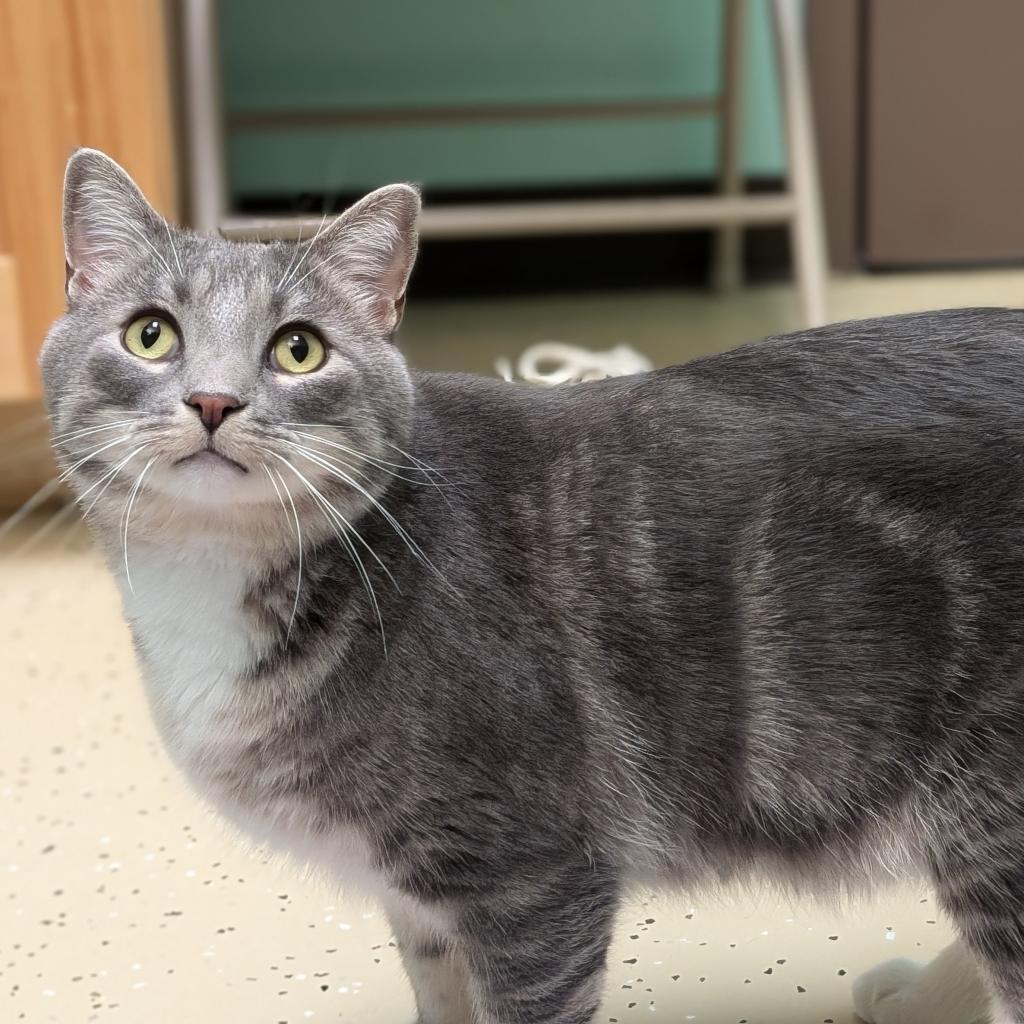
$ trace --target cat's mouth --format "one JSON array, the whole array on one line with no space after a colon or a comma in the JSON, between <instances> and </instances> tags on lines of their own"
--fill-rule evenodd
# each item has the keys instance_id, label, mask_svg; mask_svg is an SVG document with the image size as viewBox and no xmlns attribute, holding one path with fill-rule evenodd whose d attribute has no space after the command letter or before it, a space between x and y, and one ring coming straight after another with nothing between
<instances>
[{"instance_id":1,"label":"cat's mouth","mask_svg":"<svg viewBox=\"0 0 1024 1024\"><path fill-rule=\"evenodd\" d=\"M248 468L217 450L206 447L175 461L174 465L179 466L187 464L192 465L227 465L243 473L248 473Z\"/></svg>"}]
</instances>

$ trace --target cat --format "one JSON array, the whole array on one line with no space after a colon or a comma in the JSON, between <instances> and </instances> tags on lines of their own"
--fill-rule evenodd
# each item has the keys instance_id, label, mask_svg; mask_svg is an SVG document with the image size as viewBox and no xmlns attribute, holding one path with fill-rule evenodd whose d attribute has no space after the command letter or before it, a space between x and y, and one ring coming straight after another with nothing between
<instances>
[{"instance_id":1,"label":"cat","mask_svg":"<svg viewBox=\"0 0 1024 1024\"><path fill-rule=\"evenodd\" d=\"M841 324L778 337L674 368L546 390L465 375L412 373L393 343L416 250L417 190L402 184L376 190L301 244L225 241L169 226L121 168L99 151L78 150L68 163L64 201L68 310L52 327L40 356L56 456L119 586L153 714L169 753L197 790L245 832L371 894L387 909L424 1024L584 1024L595 1017L617 904L629 887L711 885L758 871L788 885L859 887L891 874L929 878L963 939L925 969L900 960L873 970L853 990L860 1016L877 1024L968 1024L991 999L997 1024L1024 1024L1024 312L1000 309L955 310Z\"/></svg>"}]
</instances>

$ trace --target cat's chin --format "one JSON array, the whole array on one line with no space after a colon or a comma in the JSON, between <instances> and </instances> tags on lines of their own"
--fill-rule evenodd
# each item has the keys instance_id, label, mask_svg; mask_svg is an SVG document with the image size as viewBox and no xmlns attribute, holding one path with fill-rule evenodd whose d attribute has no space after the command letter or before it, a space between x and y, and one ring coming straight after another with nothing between
<instances>
[{"instance_id":1,"label":"cat's chin","mask_svg":"<svg viewBox=\"0 0 1024 1024\"><path fill-rule=\"evenodd\" d=\"M276 497L264 475L250 472L245 467L231 459L211 452L202 452L186 458L151 474L146 480L147 488L170 498L205 506L214 505L267 504L278 502Z\"/></svg>"},{"instance_id":2,"label":"cat's chin","mask_svg":"<svg viewBox=\"0 0 1024 1024\"><path fill-rule=\"evenodd\" d=\"M203 449L179 460L174 464L178 467L214 471L221 469L228 468L236 472L245 473L249 471L245 466L221 452L208 449Z\"/></svg>"}]
</instances>

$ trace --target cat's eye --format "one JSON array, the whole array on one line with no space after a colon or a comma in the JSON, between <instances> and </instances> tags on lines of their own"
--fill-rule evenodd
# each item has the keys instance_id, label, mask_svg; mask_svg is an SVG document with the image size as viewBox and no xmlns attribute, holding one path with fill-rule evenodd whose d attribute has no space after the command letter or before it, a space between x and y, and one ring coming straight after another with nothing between
<instances>
[{"instance_id":1,"label":"cat's eye","mask_svg":"<svg viewBox=\"0 0 1024 1024\"><path fill-rule=\"evenodd\" d=\"M271 362L277 368L289 374L304 374L316 370L324 363L326 356L325 346L315 334L308 330L295 328L288 328L276 337L271 349Z\"/></svg>"},{"instance_id":2,"label":"cat's eye","mask_svg":"<svg viewBox=\"0 0 1024 1024\"><path fill-rule=\"evenodd\" d=\"M171 354L177 347L179 340L175 327L165 318L154 315L145 315L134 320L124 331L123 342L128 351L141 358L149 360L161 359Z\"/></svg>"}]
</instances>

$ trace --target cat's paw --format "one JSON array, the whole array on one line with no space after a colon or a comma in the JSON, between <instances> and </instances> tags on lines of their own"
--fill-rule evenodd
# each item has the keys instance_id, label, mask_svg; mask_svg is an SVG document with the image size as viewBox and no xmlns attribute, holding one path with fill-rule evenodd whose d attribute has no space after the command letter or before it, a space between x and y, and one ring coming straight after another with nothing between
<instances>
[{"instance_id":1,"label":"cat's paw","mask_svg":"<svg viewBox=\"0 0 1024 1024\"><path fill-rule=\"evenodd\" d=\"M923 965L905 958L898 958L881 963L857 978L851 987L855 1012L867 1024L919 1024L913 1021L904 1021L901 1013L904 992L922 970Z\"/></svg>"}]
</instances>

